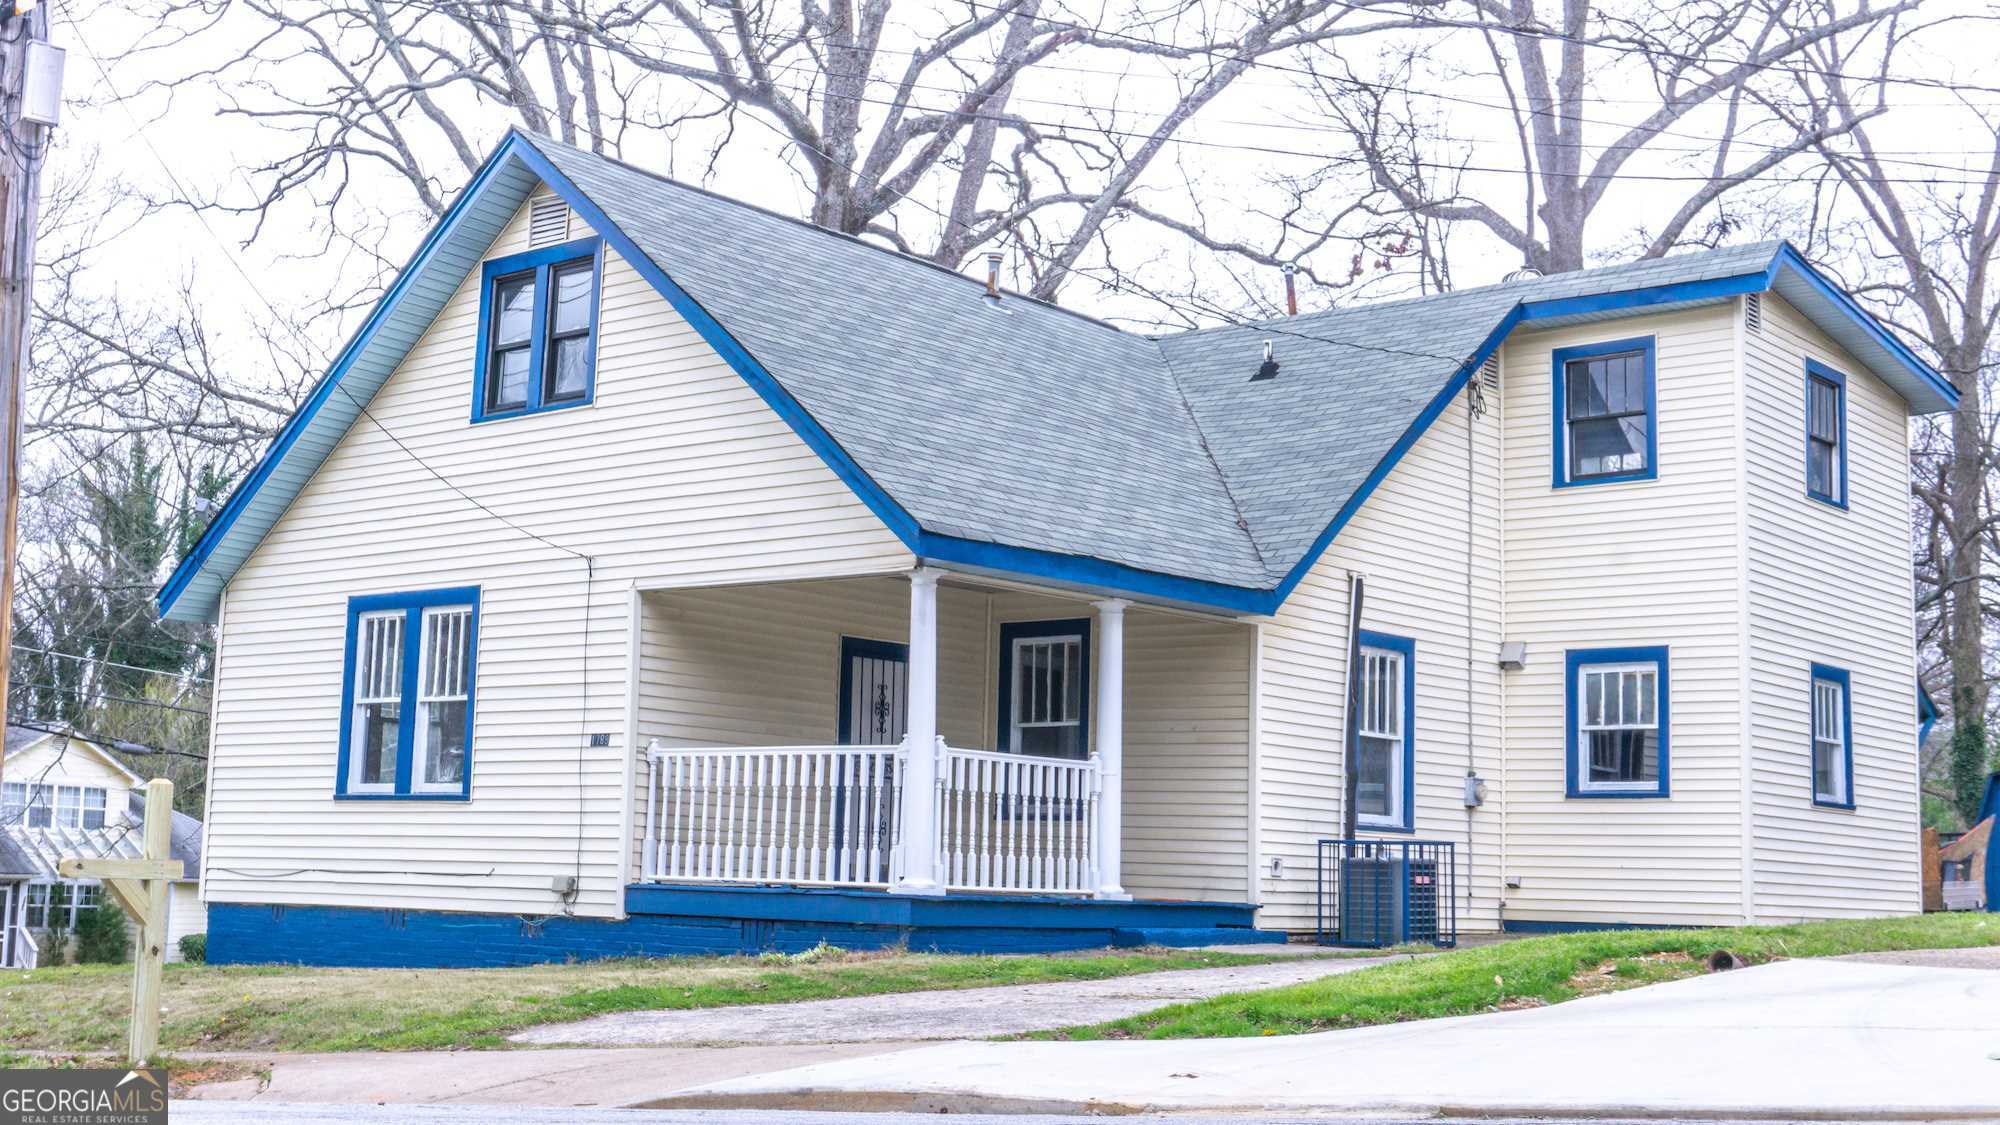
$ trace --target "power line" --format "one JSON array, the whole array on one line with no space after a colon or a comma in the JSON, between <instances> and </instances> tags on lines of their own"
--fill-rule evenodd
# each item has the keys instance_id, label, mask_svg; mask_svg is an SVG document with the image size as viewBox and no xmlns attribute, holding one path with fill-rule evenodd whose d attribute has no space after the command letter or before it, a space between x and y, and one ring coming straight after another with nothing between
<instances>
[{"instance_id":1,"label":"power line","mask_svg":"<svg viewBox=\"0 0 2000 1125\"><path fill-rule=\"evenodd\" d=\"M163 676L198 684L208 684L212 682L209 678L187 675L177 672L127 664L95 657L24 646L15 644L15 651L26 652L75 661Z\"/></svg>"}]
</instances>

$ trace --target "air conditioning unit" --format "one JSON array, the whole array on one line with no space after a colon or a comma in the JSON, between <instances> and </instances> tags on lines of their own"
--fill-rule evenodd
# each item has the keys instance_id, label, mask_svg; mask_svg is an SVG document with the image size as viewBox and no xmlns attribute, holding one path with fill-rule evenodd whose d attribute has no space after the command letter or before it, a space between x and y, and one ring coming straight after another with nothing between
<instances>
[{"instance_id":1,"label":"air conditioning unit","mask_svg":"<svg viewBox=\"0 0 2000 1125\"><path fill-rule=\"evenodd\" d=\"M1356 857L1343 862L1340 895L1339 941L1343 944L1363 946L1388 946L1414 942L1438 944L1445 935L1440 933L1440 872L1436 860L1377 857Z\"/></svg>"}]
</instances>

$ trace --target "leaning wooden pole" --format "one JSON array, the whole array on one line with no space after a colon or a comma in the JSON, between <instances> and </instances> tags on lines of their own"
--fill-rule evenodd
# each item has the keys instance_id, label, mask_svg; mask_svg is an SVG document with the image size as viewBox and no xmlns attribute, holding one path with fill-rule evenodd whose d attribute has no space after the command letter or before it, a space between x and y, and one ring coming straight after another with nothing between
<instances>
[{"instance_id":1,"label":"leaning wooden pole","mask_svg":"<svg viewBox=\"0 0 2000 1125\"><path fill-rule=\"evenodd\" d=\"M139 859L65 858L59 861L58 872L65 878L99 878L108 894L132 917L139 930L139 944L135 954L128 1056L134 1066L145 1064L158 1050L170 886L184 875L182 862L171 858L173 783L157 778L146 785L143 856Z\"/></svg>"}]
</instances>

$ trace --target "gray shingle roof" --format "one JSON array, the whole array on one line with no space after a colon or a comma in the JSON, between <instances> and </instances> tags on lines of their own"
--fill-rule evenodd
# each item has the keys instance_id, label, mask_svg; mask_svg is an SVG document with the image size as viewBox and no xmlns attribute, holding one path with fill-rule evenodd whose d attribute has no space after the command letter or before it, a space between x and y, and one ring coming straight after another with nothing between
<instances>
[{"instance_id":1,"label":"gray shingle roof","mask_svg":"<svg viewBox=\"0 0 2000 1125\"><path fill-rule=\"evenodd\" d=\"M1762 243L1242 326L1151 338L1014 295L992 307L977 281L908 256L723 198L548 139L528 139L667 275L718 321L927 532L1097 558L1160 573L1261 590L1277 586L1421 412L1517 303L1740 275L1766 268L1780 244ZM1283 371L1277 380L1250 384L1265 340L1274 340Z\"/></svg>"}]
</instances>

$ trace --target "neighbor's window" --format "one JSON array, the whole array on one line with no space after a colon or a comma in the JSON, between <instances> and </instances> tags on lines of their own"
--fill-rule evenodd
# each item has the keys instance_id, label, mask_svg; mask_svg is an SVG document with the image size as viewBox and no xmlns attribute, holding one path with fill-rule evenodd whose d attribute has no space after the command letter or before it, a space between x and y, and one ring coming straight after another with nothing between
<instances>
[{"instance_id":1,"label":"neighbor's window","mask_svg":"<svg viewBox=\"0 0 2000 1125\"><path fill-rule=\"evenodd\" d=\"M1653 340L1647 338L1558 350L1554 353L1555 383L1554 391L1555 485L1560 486L1650 479L1655 476L1656 425Z\"/></svg>"},{"instance_id":2,"label":"neighbor's window","mask_svg":"<svg viewBox=\"0 0 2000 1125\"><path fill-rule=\"evenodd\" d=\"M1575 650L1566 657L1570 755L1569 772L1571 796L1667 796L1668 787L1669 704L1666 649L1662 648Z\"/></svg>"},{"instance_id":3,"label":"neighbor's window","mask_svg":"<svg viewBox=\"0 0 2000 1125\"><path fill-rule=\"evenodd\" d=\"M1087 726L1089 621L1085 619L1005 624L1001 631L1003 674L1000 682L1003 749L1018 753L1079 760L1088 756Z\"/></svg>"},{"instance_id":4,"label":"neighbor's window","mask_svg":"<svg viewBox=\"0 0 2000 1125\"><path fill-rule=\"evenodd\" d=\"M589 238L489 261L485 264L481 319L481 347L473 417L477 421L588 403L594 387L594 350L601 240Z\"/></svg>"},{"instance_id":5,"label":"neighbor's window","mask_svg":"<svg viewBox=\"0 0 2000 1125\"><path fill-rule=\"evenodd\" d=\"M346 688L337 794L349 797L461 797L469 795L478 608L476 587L350 598Z\"/></svg>"},{"instance_id":6,"label":"neighbor's window","mask_svg":"<svg viewBox=\"0 0 2000 1125\"><path fill-rule=\"evenodd\" d=\"M1367 828L1409 830L1413 823L1409 802L1413 749L1414 643L1407 639L1366 632L1361 635L1359 675L1356 687L1356 824Z\"/></svg>"},{"instance_id":7,"label":"neighbor's window","mask_svg":"<svg viewBox=\"0 0 2000 1125\"><path fill-rule=\"evenodd\" d=\"M35 882L27 885L24 903L23 925L29 929L47 929L50 902L52 893L52 884L44 882Z\"/></svg>"},{"instance_id":8,"label":"neighbor's window","mask_svg":"<svg viewBox=\"0 0 2000 1125\"><path fill-rule=\"evenodd\" d=\"M1845 377L1815 362L1808 361L1806 384L1806 457L1807 489L1809 497L1840 507L1847 504Z\"/></svg>"},{"instance_id":9,"label":"neighbor's window","mask_svg":"<svg viewBox=\"0 0 2000 1125\"><path fill-rule=\"evenodd\" d=\"M106 792L103 788L70 786L57 786L54 821L56 826L64 828L98 829L104 826Z\"/></svg>"},{"instance_id":10,"label":"neighbor's window","mask_svg":"<svg viewBox=\"0 0 2000 1125\"><path fill-rule=\"evenodd\" d=\"M0 785L0 819L0 823L17 823L25 827L38 828L51 827L53 820L53 787L47 785L10 782Z\"/></svg>"},{"instance_id":11,"label":"neighbor's window","mask_svg":"<svg viewBox=\"0 0 2000 1125\"><path fill-rule=\"evenodd\" d=\"M1845 808L1853 808L1852 779L1852 744L1850 724L1849 677L1845 670L1813 664L1811 683L1811 764L1813 800L1815 804Z\"/></svg>"}]
</instances>

